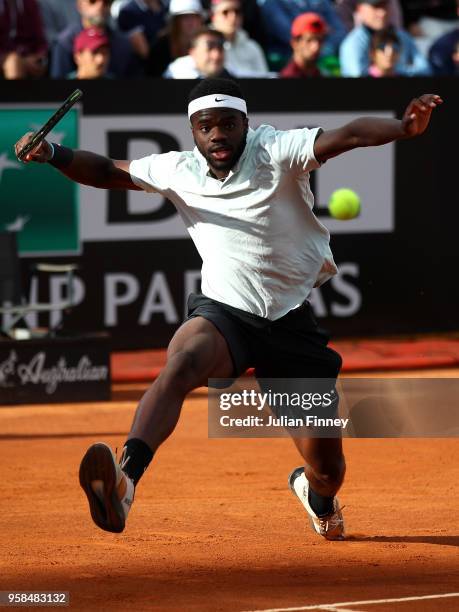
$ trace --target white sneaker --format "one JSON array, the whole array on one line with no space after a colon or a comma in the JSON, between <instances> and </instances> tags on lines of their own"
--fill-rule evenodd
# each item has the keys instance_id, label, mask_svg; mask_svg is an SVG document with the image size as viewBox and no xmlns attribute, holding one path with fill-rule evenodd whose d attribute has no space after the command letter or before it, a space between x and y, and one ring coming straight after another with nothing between
<instances>
[{"instance_id":1,"label":"white sneaker","mask_svg":"<svg viewBox=\"0 0 459 612\"><path fill-rule=\"evenodd\" d=\"M101 443L97 443L90 446L82 460L79 472L79 481L88 499L91 515L96 525L107 531L119 533L124 530L126 518L133 502L135 489L133 482L122 470L126 463L122 461L118 464L115 455L108 445Z\"/></svg>"},{"instance_id":2,"label":"white sneaker","mask_svg":"<svg viewBox=\"0 0 459 612\"><path fill-rule=\"evenodd\" d=\"M309 483L305 475L303 467L298 467L289 475L289 485L291 490L298 498L308 513L313 529L320 535L328 540L343 540L345 537L343 516L337 498L334 498L333 503L334 511L328 515L320 517L315 514L309 503L308 495L309 491Z\"/></svg>"}]
</instances>

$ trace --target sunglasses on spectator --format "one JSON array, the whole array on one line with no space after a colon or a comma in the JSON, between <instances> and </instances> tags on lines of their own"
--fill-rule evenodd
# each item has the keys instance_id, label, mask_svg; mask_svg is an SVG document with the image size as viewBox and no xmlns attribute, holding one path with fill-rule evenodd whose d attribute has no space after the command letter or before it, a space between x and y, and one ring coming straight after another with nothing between
<instances>
[{"instance_id":1,"label":"sunglasses on spectator","mask_svg":"<svg viewBox=\"0 0 459 612\"><path fill-rule=\"evenodd\" d=\"M103 4L107 6L111 5L112 1L113 0L102 0L102 2ZM86 0L90 3L89 4L93 5L101 1L101 0Z\"/></svg>"}]
</instances>

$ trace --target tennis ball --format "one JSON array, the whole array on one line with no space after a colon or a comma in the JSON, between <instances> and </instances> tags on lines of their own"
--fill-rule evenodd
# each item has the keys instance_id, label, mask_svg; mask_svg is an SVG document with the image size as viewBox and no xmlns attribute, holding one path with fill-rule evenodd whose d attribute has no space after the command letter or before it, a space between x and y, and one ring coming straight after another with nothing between
<instances>
[{"instance_id":1,"label":"tennis ball","mask_svg":"<svg viewBox=\"0 0 459 612\"><path fill-rule=\"evenodd\" d=\"M360 214L361 204L358 194L349 188L341 188L336 190L331 194L328 205L329 212L332 217L341 220L347 220L355 218Z\"/></svg>"}]
</instances>

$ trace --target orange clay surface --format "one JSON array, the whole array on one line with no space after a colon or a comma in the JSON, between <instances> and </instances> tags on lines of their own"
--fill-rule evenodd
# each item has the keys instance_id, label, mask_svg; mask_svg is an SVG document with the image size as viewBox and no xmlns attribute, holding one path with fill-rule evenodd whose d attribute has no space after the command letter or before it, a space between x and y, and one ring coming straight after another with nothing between
<instances>
[{"instance_id":1,"label":"orange clay surface","mask_svg":"<svg viewBox=\"0 0 459 612\"><path fill-rule=\"evenodd\" d=\"M459 610L459 444L457 439L393 440L345 440L348 474L340 496L350 539L343 542L325 542L311 531L305 512L287 487L287 475L301 462L290 439L210 440L207 436L207 402L204 388L187 399L178 428L159 452L138 487L137 496L123 535L101 532L90 520L86 499L78 485L79 462L89 444L101 440L121 449L143 385L115 386L112 403L2 407L0 411L1 463L0 590L70 591L70 610L129 611L240 611L284 608L384 612ZM374 600L457 593L447 598L421 599L379 603Z\"/></svg>"}]
</instances>

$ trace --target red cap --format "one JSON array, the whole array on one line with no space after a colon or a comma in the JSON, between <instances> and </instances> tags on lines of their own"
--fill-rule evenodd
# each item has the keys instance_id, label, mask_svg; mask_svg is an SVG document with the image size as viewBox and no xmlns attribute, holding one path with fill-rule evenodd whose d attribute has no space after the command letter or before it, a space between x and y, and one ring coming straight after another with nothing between
<instances>
[{"instance_id":1,"label":"red cap","mask_svg":"<svg viewBox=\"0 0 459 612\"><path fill-rule=\"evenodd\" d=\"M105 31L97 28L87 28L89 29L84 29L74 38L74 52L78 53L86 49L93 51L97 50L104 46L110 46L110 41L108 36Z\"/></svg>"},{"instance_id":2,"label":"red cap","mask_svg":"<svg viewBox=\"0 0 459 612\"><path fill-rule=\"evenodd\" d=\"M319 14L311 12L303 13L297 16L294 20L291 27L291 34L292 38L297 38L307 33L314 34L325 34L328 30L326 22Z\"/></svg>"}]
</instances>

